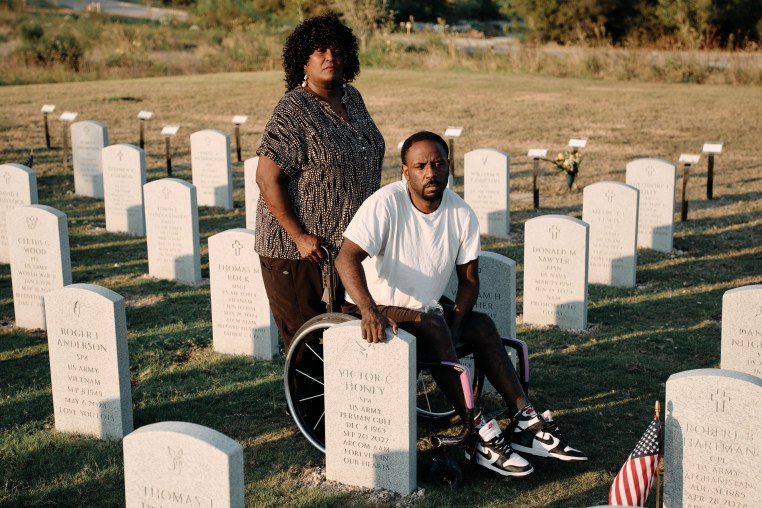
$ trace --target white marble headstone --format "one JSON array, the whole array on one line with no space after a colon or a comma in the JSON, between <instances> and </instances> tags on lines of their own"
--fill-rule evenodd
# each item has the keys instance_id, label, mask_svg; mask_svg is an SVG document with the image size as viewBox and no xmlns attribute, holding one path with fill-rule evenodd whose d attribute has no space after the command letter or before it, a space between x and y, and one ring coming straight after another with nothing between
<instances>
[{"instance_id":1,"label":"white marble headstone","mask_svg":"<svg viewBox=\"0 0 762 508\"><path fill-rule=\"evenodd\" d=\"M699 369L672 374L666 382L666 407L664 443L664 507L712 508L717 506L754 507L762 506L762 419L759 414L759 408L762 403L762 379L742 372L719 369Z\"/></svg>"},{"instance_id":2,"label":"white marble headstone","mask_svg":"<svg viewBox=\"0 0 762 508\"><path fill-rule=\"evenodd\" d=\"M61 288L71 283L72 278L70 256L67 217L63 212L45 205L31 205L13 209L7 213L11 268L11 275L16 326L29 329L46 328L43 294Z\"/></svg>"},{"instance_id":3,"label":"white marble headstone","mask_svg":"<svg viewBox=\"0 0 762 508\"><path fill-rule=\"evenodd\" d=\"M502 237L507 237L510 231L510 157L507 153L494 149L478 149L466 153L464 159L464 199L474 210L479 221L481 234Z\"/></svg>"},{"instance_id":4,"label":"white marble headstone","mask_svg":"<svg viewBox=\"0 0 762 508\"><path fill-rule=\"evenodd\" d=\"M105 222L107 231L128 233L141 236L145 235L145 222L143 200L143 186L146 182L146 166L144 150L136 146L127 144L106 146L102 151L102 159L104 190Z\"/></svg>"},{"instance_id":5,"label":"white marble headstone","mask_svg":"<svg viewBox=\"0 0 762 508\"><path fill-rule=\"evenodd\" d=\"M637 253L638 189L620 182L599 182L585 187L583 193L583 221L589 224L589 239L588 282L619 287L635 287L636 281Z\"/></svg>"},{"instance_id":6,"label":"white marble headstone","mask_svg":"<svg viewBox=\"0 0 762 508\"><path fill-rule=\"evenodd\" d=\"M71 137L72 156L74 175L75 193L79 195L97 198L104 198L101 150L109 144L107 126L97 121L80 121L70 125Z\"/></svg>"},{"instance_id":7,"label":"white marble headstone","mask_svg":"<svg viewBox=\"0 0 762 508\"><path fill-rule=\"evenodd\" d=\"M133 430L133 418L124 298L111 290L91 284L74 284L45 294L45 311L48 328L48 344L55 423L56 431L89 435L102 439L119 440Z\"/></svg>"},{"instance_id":8,"label":"white marble headstone","mask_svg":"<svg viewBox=\"0 0 762 508\"><path fill-rule=\"evenodd\" d=\"M638 226L638 246L668 253L672 250L673 242L674 220L675 187L676 169L674 164L658 159L645 158L632 161L626 165L626 183L640 190L639 201Z\"/></svg>"},{"instance_id":9,"label":"white marble headstone","mask_svg":"<svg viewBox=\"0 0 762 508\"><path fill-rule=\"evenodd\" d=\"M208 129L195 132L190 136L192 172L192 180L197 189L198 205L233 209L232 170L229 135L221 131Z\"/></svg>"},{"instance_id":10,"label":"white marble headstone","mask_svg":"<svg viewBox=\"0 0 762 508\"><path fill-rule=\"evenodd\" d=\"M256 212L260 195L260 191L256 181L256 173L259 161L259 157L254 157L244 161L244 180L246 229L255 230L256 218Z\"/></svg>"},{"instance_id":11,"label":"white marble headstone","mask_svg":"<svg viewBox=\"0 0 762 508\"><path fill-rule=\"evenodd\" d=\"M278 331L271 313L262 277L259 257L255 251L255 236L253 230L243 229L233 229L211 236L208 241L213 341L214 350L219 353L245 355L260 359L270 360L278 351Z\"/></svg>"},{"instance_id":12,"label":"white marble headstone","mask_svg":"<svg viewBox=\"0 0 762 508\"><path fill-rule=\"evenodd\" d=\"M726 291L723 296L722 315L721 350L721 368L744 372L762 378L762 285L751 285Z\"/></svg>"},{"instance_id":13,"label":"white marble headstone","mask_svg":"<svg viewBox=\"0 0 762 508\"><path fill-rule=\"evenodd\" d=\"M6 213L11 210L20 206L26 206L38 203L37 185L35 172L30 168L21 164L12 163L0 165L0 211L0 263L10 263L10 257Z\"/></svg>"},{"instance_id":14,"label":"white marble headstone","mask_svg":"<svg viewBox=\"0 0 762 508\"><path fill-rule=\"evenodd\" d=\"M559 215L545 215L528 220L525 224L523 320L524 324L547 325L555 325L563 328L583 330L587 327L587 290L588 226L585 222L571 217Z\"/></svg>"},{"instance_id":15,"label":"white marble headstone","mask_svg":"<svg viewBox=\"0 0 762 508\"><path fill-rule=\"evenodd\" d=\"M326 433L326 479L363 487L388 489L408 496L416 487L416 353L415 338L401 329L396 337L387 329L386 341L371 345L362 339L359 320L332 326L324 332L325 425Z\"/></svg>"},{"instance_id":16,"label":"white marble headstone","mask_svg":"<svg viewBox=\"0 0 762 508\"><path fill-rule=\"evenodd\" d=\"M123 439L126 508L173 507L240 508L245 507L244 490L243 451L238 442L213 429L193 423L168 421L147 425L134 431Z\"/></svg>"},{"instance_id":17,"label":"white marble headstone","mask_svg":"<svg viewBox=\"0 0 762 508\"><path fill-rule=\"evenodd\" d=\"M165 178L145 184L143 188L144 197L149 275L159 278L189 282L197 282L201 280L198 214L195 186L180 179Z\"/></svg>"}]
</instances>

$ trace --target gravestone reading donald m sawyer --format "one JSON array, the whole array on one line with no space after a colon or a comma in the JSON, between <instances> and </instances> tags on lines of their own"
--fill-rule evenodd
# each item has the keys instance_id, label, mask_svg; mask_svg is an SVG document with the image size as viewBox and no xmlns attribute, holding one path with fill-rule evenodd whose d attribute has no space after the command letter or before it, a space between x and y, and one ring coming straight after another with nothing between
<instances>
[{"instance_id":1,"label":"gravestone reading donald m sawyer","mask_svg":"<svg viewBox=\"0 0 762 508\"><path fill-rule=\"evenodd\" d=\"M583 193L583 221L589 224L589 241L588 282L620 287L634 287L636 283L637 251L638 193L637 189L621 182L599 182L585 187Z\"/></svg>"},{"instance_id":2,"label":"gravestone reading donald m sawyer","mask_svg":"<svg viewBox=\"0 0 762 508\"><path fill-rule=\"evenodd\" d=\"M11 163L0 165L0 183L3 187L0 191L0 263L10 263L10 254L8 241L7 212L15 208L38 203L37 185L35 172L30 168L20 164Z\"/></svg>"},{"instance_id":3,"label":"gravestone reading donald m sawyer","mask_svg":"<svg viewBox=\"0 0 762 508\"><path fill-rule=\"evenodd\" d=\"M124 298L109 289L89 284L74 284L45 294L45 311L48 328L48 343L55 426L58 432L87 434L101 439L118 440L133 430L133 418Z\"/></svg>"},{"instance_id":4,"label":"gravestone reading donald m sawyer","mask_svg":"<svg viewBox=\"0 0 762 508\"><path fill-rule=\"evenodd\" d=\"M675 188L676 169L674 164L658 159L645 158L632 161L626 165L626 183L640 190L639 199L638 224L638 246L666 253L671 252L673 244Z\"/></svg>"},{"instance_id":5,"label":"gravestone reading donald m sawyer","mask_svg":"<svg viewBox=\"0 0 762 508\"><path fill-rule=\"evenodd\" d=\"M106 230L113 232L120 232L143 236L145 232L145 223L143 199L143 186L146 182L146 171L145 154L143 150L134 145L121 144L108 146L102 150L102 159L104 190L104 199Z\"/></svg>"},{"instance_id":6,"label":"gravestone reading donald m sawyer","mask_svg":"<svg viewBox=\"0 0 762 508\"><path fill-rule=\"evenodd\" d=\"M758 410L762 401L762 379L745 373L721 369L699 369L672 374L666 384L666 407L664 453L664 507L703 508L724 507L753 508L762 506L762 422Z\"/></svg>"},{"instance_id":7,"label":"gravestone reading donald m sawyer","mask_svg":"<svg viewBox=\"0 0 762 508\"><path fill-rule=\"evenodd\" d=\"M474 210L479 221L481 234L502 237L507 237L510 232L510 157L507 153L494 149L476 149L465 154L464 163L464 199Z\"/></svg>"},{"instance_id":8,"label":"gravestone reading donald m sawyer","mask_svg":"<svg viewBox=\"0 0 762 508\"><path fill-rule=\"evenodd\" d=\"M525 324L546 325L555 325L563 328L583 330L587 327L587 292L588 224L572 217L557 215L546 215L528 220L525 224L523 320Z\"/></svg>"},{"instance_id":9,"label":"gravestone reading donald m sawyer","mask_svg":"<svg viewBox=\"0 0 762 508\"><path fill-rule=\"evenodd\" d=\"M164 178L143 185L146 222L146 233L149 275L158 278L188 282L198 282L201 278L200 263L198 213L196 198L196 190L194 186L182 180L171 178Z\"/></svg>"},{"instance_id":10,"label":"gravestone reading donald m sawyer","mask_svg":"<svg viewBox=\"0 0 762 508\"><path fill-rule=\"evenodd\" d=\"M246 355L260 359L270 360L278 350L278 333L270 309L262 278L259 258L254 249L255 236L253 231L246 229L233 229L211 236L208 241L209 249L209 266L213 339L214 350L220 353Z\"/></svg>"},{"instance_id":11,"label":"gravestone reading donald m sawyer","mask_svg":"<svg viewBox=\"0 0 762 508\"><path fill-rule=\"evenodd\" d=\"M762 285L757 284L733 289L724 293L722 308L721 358L721 368L744 372L762 378Z\"/></svg>"},{"instance_id":12,"label":"gravestone reading donald m sawyer","mask_svg":"<svg viewBox=\"0 0 762 508\"><path fill-rule=\"evenodd\" d=\"M71 283L71 268L68 231L66 215L58 210L44 205L31 205L17 208L7 212L8 234L10 249L11 275L16 326L29 329L46 328L43 294L61 288Z\"/></svg>"},{"instance_id":13,"label":"gravestone reading donald m sawyer","mask_svg":"<svg viewBox=\"0 0 762 508\"><path fill-rule=\"evenodd\" d=\"M134 431L123 439L125 495L127 508L191 507L210 508L244 508L244 494L243 450L238 442L213 429L192 423L168 421L147 425Z\"/></svg>"},{"instance_id":14,"label":"gravestone reading donald m sawyer","mask_svg":"<svg viewBox=\"0 0 762 508\"><path fill-rule=\"evenodd\" d=\"M101 150L108 145L108 128L102 123L95 121L80 121L72 124L70 128L71 134L72 156L74 175L75 194L102 199L104 195L102 168Z\"/></svg>"},{"instance_id":15,"label":"gravestone reading donald m sawyer","mask_svg":"<svg viewBox=\"0 0 762 508\"><path fill-rule=\"evenodd\" d=\"M233 209L232 176L232 168L230 150L230 138L226 133L216 130L201 130L190 135L192 171L192 180L197 189L198 205Z\"/></svg>"},{"instance_id":16,"label":"gravestone reading donald m sawyer","mask_svg":"<svg viewBox=\"0 0 762 508\"><path fill-rule=\"evenodd\" d=\"M416 430L415 387L416 361L415 338L401 329L396 336L387 329L385 342L372 344L362 339L360 321L351 321L328 328L324 333L325 427L326 437L326 479L351 485L391 490L408 496L416 487Z\"/></svg>"}]
</instances>

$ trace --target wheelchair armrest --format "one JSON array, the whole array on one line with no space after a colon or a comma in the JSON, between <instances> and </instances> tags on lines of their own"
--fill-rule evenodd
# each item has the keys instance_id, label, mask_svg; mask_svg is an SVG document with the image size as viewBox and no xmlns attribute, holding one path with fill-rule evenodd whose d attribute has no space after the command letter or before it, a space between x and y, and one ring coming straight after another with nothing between
<instances>
[{"instance_id":1,"label":"wheelchair armrest","mask_svg":"<svg viewBox=\"0 0 762 508\"><path fill-rule=\"evenodd\" d=\"M510 347L516 352L517 358L517 362L519 366L518 373L520 383L526 395L528 395L529 379L529 358L527 343L517 338L507 337L500 337L504 346Z\"/></svg>"}]
</instances>

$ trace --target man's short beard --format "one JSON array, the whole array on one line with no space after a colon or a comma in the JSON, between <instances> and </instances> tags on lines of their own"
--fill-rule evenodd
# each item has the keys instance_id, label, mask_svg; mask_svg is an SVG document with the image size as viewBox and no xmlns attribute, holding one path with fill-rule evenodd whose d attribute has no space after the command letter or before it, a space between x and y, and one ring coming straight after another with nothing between
<instances>
[{"instance_id":1,"label":"man's short beard","mask_svg":"<svg viewBox=\"0 0 762 508\"><path fill-rule=\"evenodd\" d=\"M444 187L440 185L435 184L438 190L437 194L433 195L429 195L424 192L422 194L423 199L428 202L435 202L441 200L444 192ZM423 190L425 190L428 185L426 185Z\"/></svg>"}]
</instances>

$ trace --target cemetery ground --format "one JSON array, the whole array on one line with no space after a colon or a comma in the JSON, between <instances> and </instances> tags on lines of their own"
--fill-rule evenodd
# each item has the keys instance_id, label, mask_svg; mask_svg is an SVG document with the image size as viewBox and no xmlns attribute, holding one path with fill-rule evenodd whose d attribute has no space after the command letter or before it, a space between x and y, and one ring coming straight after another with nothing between
<instances>
[{"instance_id":1,"label":"cemetery ground","mask_svg":"<svg viewBox=\"0 0 762 508\"><path fill-rule=\"evenodd\" d=\"M704 141L724 141L724 152L715 159L714 200L705 199L706 158L693 168L689 182L690 220L676 223L673 253L639 251L636 289L589 286L589 328L582 332L518 325L518 336L529 344L531 359L530 397L539 409L551 408L570 442L587 452L590 461L574 465L534 458L535 472L527 478L508 480L466 463L460 450L447 452L464 467L465 487L453 490L433 484L420 469L418 484L426 490L422 496L388 499L320 483L312 474L325 460L297 431L286 411L282 380L283 356L267 362L212 353L209 282L188 285L148 278L145 238L105 232L103 201L74 195L71 169L62 167L60 111L67 110L108 125L110 143L138 143L138 110L156 113L147 124L146 149L149 182L167 175L161 126L180 124L180 133L171 139L173 176L190 181L189 134L208 127L232 133L231 115L250 115L241 132L244 159L255 155L263 127L283 89L280 72L225 74L0 88L0 162L23 163L33 148L40 203L59 209L68 215L73 282L102 285L126 297L135 428L174 419L208 426L237 440L243 447L247 506L328 506L340 503L361 505L577 507L605 504L609 485L651 419L655 400L664 400L664 384L671 373L719 366L721 302L725 290L762 282L762 159L759 152L762 89L755 87L603 82L503 74L364 70L357 84L388 145L383 183L399 179L398 142L417 129L442 131L449 125L463 125L463 134L456 142L456 190L462 191L462 156L467 151L488 146L511 153L511 235L507 240L483 236L483 247L517 260L518 314L522 313L523 225L529 218L552 213L582 218L582 192L566 193L562 177L546 168L541 179L541 208L532 208L530 148L548 148L551 158L575 135L589 137L578 182L580 187L600 181L624 181L624 165L634 158L651 156L675 162L681 153L700 153ZM46 333L15 328L9 265L0 265L0 505L121 506L124 502L122 444L54 432ZM243 165L234 166L234 211L200 207L202 277L209 278L207 237L231 228L244 227ZM58 105L51 122L52 149L45 148L40 107L45 103ZM425 440L419 440L419 465L432 456ZM420 439L442 430L419 425Z\"/></svg>"}]
</instances>

